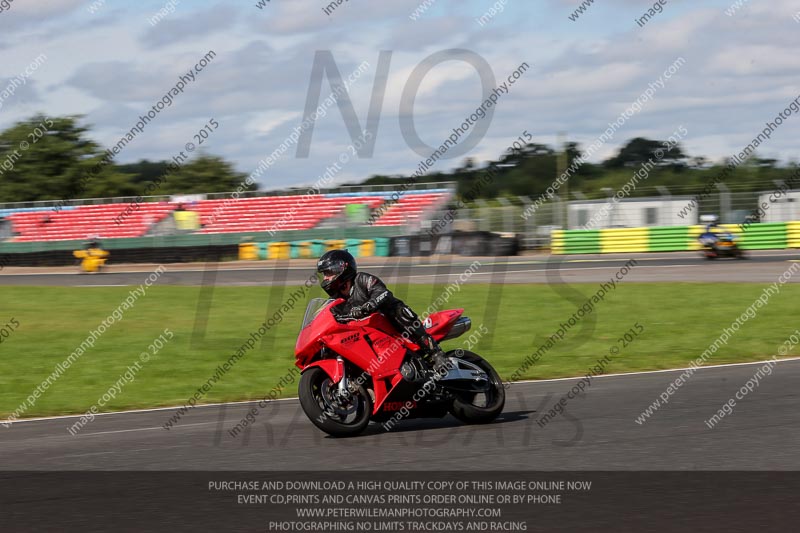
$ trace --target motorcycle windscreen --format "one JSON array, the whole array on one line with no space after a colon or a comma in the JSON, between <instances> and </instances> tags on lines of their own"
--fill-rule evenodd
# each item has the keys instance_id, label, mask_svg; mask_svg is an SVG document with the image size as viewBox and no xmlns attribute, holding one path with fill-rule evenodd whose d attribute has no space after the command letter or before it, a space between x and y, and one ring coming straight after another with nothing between
<instances>
[{"instance_id":1,"label":"motorcycle windscreen","mask_svg":"<svg viewBox=\"0 0 800 533\"><path fill-rule=\"evenodd\" d=\"M301 327L301 330L307 327L318 315L328 303L335 301L333 299L317 298L312 298L309 302L306 309Z\"/></svg>"},{"instance_id":2,"label":"motorcycle windscreen","mask_svg":"<svg viewBox=\"0 0 800 533\"><path fill-rule=\"evenodd\" d=\"M299 354L303 352L312 344L316 342L320 334L327 329L326 325L320 323L318 328L314 324L320 320L327 318L333 320L332 316L321 315L322 311L327 309L337 300L321 298L312 298L308 304L304 316L302 325L295 346L295 354Z\"/></svg>"}]
</instances>

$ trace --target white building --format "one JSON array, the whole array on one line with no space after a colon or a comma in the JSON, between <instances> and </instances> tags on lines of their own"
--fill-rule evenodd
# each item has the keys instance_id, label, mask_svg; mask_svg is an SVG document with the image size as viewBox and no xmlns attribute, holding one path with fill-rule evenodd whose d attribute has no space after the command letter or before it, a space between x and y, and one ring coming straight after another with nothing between
<instances>
[{"instance_id":1,"label":"white building","mask_svg":"<svg viewBox=\"0 0 800 533\"><path fill-rule=\"evenodd\" d=\"M568 223L570 229L594 229L657 226L678 226L693 225L698 223L698 210L696 204L690 203L694 198L693 196L674 196L666 197L627 198L616 201L609 199L573 201L568 204ZM684 214L683 218L679 217L680 212Z\"/></svg>"},{"instance_id":2,"label":"white building","mask_svg":"<svg viewBox=\"0 0 800 533\"><path fill-rule=\"evenodd\" d=\"M800 191L786 191L777 190L764 193L760 193L758 201L758 210L761 217L760 222L779 222L800 220Z\"/></svg>"}]
</instances>

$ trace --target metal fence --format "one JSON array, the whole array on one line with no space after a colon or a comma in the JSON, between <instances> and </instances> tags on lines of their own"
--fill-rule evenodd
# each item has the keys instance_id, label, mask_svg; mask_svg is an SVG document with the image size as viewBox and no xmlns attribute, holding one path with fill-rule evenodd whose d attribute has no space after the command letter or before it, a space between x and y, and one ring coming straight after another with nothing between
<instances>
[{"instance_id":1,"label":"metal fence","mask_svg":"<svg viewBox=\"0 0 800 533\"><path fill-rule=\"evenodd\" d=\"M557 195L539 205L537 199L523 196L477 200L461 208L456 196L450 195L447 200L428 209L420 216L397 228L397 234L416 234L436 225L448 214L454 220L447 227L454 230L479 230L517 235L524 249L549 248L551 231L555 229L597 229L631 227L691 225L698 223L701 214L718 214L722 223L733 224L800 220L800 191L789 190L776 182L776 188L754 192L731 191L721 183L712 193L699 189L657 187L650 191L653 195L615 200L609 188L607 198L589 198L580 191L571 190L568 200ZM342 186L325 189L321 193L393 192L402 189L395 184ZM257 191L242 193L241 198L283 195L307 194L308 188L300 187L281 191ZM72 200L66 204L76 206L133 201L133 197ZM346 234L354 225L343 216L327 221L325 227ZM55 205L56 201L0 204L0 209L43 208ZM456 182L419 183L413 190L438 189L456 190ZM230 193L211 193L203 196L209 199L232 197ZM170 196L153 196L145 199L151 201L170 200Z\"/></svg>"},{"instance_id":2,"label":"metal fence","mask_svg":"<svg viewBox=\"0 0 800 533\"><path fill-rule=\"evenodd\" d=\"M595 229L656 226L698 225L701 215L712 214L719 216L722 223L735 224L800 220L800 191L775 189L752 192L734 192L722 187L710 194L701 190L678 189L674 192L660 186L657 196L635 197L614 201L613 197L589 199L579 191L571 191L569 201L557 196L538 206L530 197L515 197L476 201L455 212L453 229L476 230L515 234L520 237L523 248L530 249L549 247L551 230L556 229ZM434 219L443 215L441 211Z\"/></svg>"},{"instance_id":3,"label":"metal fence","mask_svg":"<svg viewBox=\"0 0 800 533\"><path fill-rule=\"evenodd\" d=\"M136 201L140 197L134 196L125 196L121 197L90 198L67 200L48 200L21 202L0 202L0 211L18 209L45 209L50 207L63 206L61 207L110 204L117 203L128 203ZM311 186L303 186L284 189L235 192L222 192L188 196L197 196L206 199L218 199L235 198L252 198L274 196L289 196L306 194ZM403 188L401 184L383 184L381 185L347 185L331 187L319 190L318 194L327 194L344 193L355 194L360 192L379 193L391 193ZM456 182L435 182L414 184L413 190L417 191L421 190L444 189L455 190ZM177 195L161 195L143 196L140 201L148 202L169 201L174 197L179 197L188 195L175 194Z\"/></svg>"}]
</instances>

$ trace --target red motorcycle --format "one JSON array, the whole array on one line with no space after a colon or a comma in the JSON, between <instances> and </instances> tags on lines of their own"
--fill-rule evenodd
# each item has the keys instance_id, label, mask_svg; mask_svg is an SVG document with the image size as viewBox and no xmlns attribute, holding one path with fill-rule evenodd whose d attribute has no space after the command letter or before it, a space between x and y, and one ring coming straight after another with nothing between
<instances>
[{"instance_id":1,"label":"red motorcycle","mask_svg":"<svg viewBox=\"0 0 800 533\"><path fill-rule=\"evenodd\" d=\"M383 315L376 313L359 320L336 314L336 307L345 300L316 298L309 302L295 348L296 364L302 371L299 387L299 399L305 414L319 429L333 436L353 436L363 431L370 421L383 423L384 429L390 429L404 418L444 417L448 412L465 423L489 423L503 411L505 391L500 377L488 362L476 353L459 349L446 352L448 363L446 372L436 373L416 355L421 348L401 335ZM461 316L464 309L452 309L434 313L423 322L426 330L439 342L458 337L470 329L471 319Z\"/></svg>"}]
</instances>

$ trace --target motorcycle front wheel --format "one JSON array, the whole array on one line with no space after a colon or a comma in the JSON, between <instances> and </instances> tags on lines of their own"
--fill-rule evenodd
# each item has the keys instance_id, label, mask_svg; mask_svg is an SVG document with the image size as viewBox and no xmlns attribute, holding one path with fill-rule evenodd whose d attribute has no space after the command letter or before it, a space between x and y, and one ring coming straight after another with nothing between
<instances>
[{"instance_id":1,"label":"motorcycle front wheel","mask_svg":"<svg viewBox=\"0 0 800 533\"><path fill-rule=\"evenodd\" d=\"M300 380L298 390L299 399L304 412L315 426L332 436L341 437L347 437L356 435L362 432L369 422L372 411L372 400L363 385L359 385L355 392L349 393L343 397L340 393L338 384L334 384L326 372L318 367L313 367L303 372Z\"/></svg>"}]
</instances>

